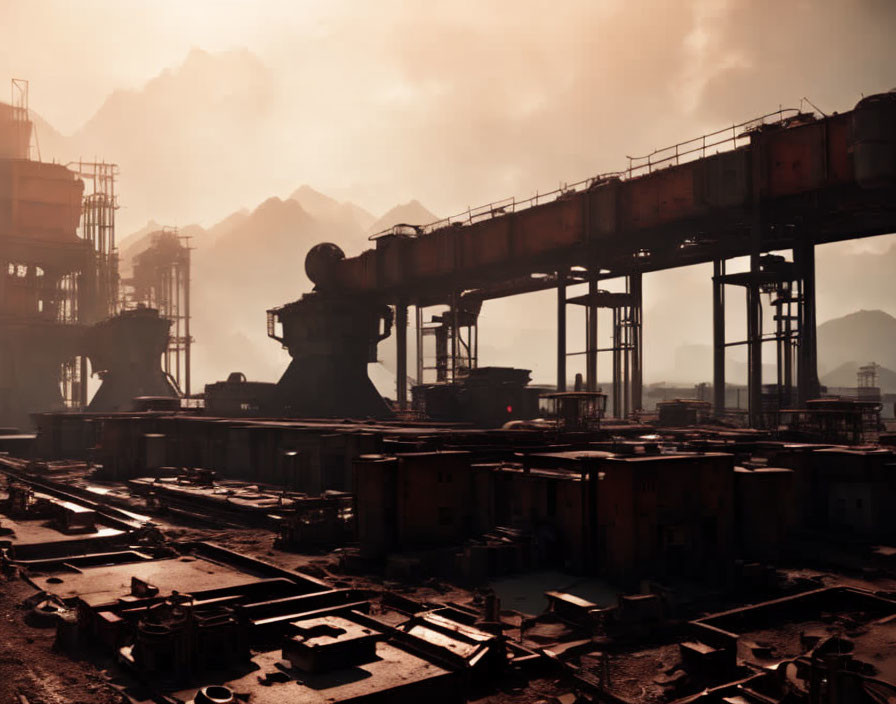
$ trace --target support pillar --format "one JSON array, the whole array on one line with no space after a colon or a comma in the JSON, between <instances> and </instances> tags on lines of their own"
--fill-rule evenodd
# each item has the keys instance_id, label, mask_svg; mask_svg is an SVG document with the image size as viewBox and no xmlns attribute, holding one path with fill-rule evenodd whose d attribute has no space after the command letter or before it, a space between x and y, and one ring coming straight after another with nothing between
<instances>
[{"instance_id":1,"label":"support pillar","mask_svg":"<svg viewBox=\"0 0 896 704\"><path fill-rule=\"evenodd\" d=\"M191 300L190 289L191 285L190 274L190 249L186 246L184 250L185 262L185 267L182 268L184 280L183 283L183 295L184 309L183 313L184 321L184 352L185 356L184 369L184 392L187 396L191 396L191 356L192 340L190 327L191 319Z\"/></svg>"},{"instance_id":2,"label":"support pillar","mask_svg":"<svg viewBox=\"0 0 896 704\"><path fill-rule=\"evenodd\" d=\"M620 309L619 323L620 327L620 349L622 369L621 397L622 401L621 418L628 418L631 408L630 404L631 398L631 377L630 373L632 350L631 339L633 320L633 306L630 304ZM625 281L626 292L630 294L631 277L627 276Z\"/></svg>"},{"instance_id":3,"label":"support pillar","mask_svg":"<svg viewBox=\"0 0 896 704\"><path fill-rule=\"evenodd\" d=\"M792 290L788 290L788 301L786 305L781 308L784 315L783 326L783 383L785 399L787 403L787 408L792 407L793 401L793 356L794 350L792 308L792 299L793 295Z\"/></svg>"},{"instance_id":4,"label":"support pillar","mask_svg":"<svg viewBox=\"0 0 896 704\"><path fill-rule=\"evenodd\" d=\"M566 318L566 279L565 272L558 272L557 299L557 391L566 391L566 337L567 333Z\"/></svg>"},{"instance_id":5,"label":"support pillar","mask_svg":"<svg viewBox=\"0 0 896 704\"><path fill-rule=\"evenodd\" d=\"M459 346L459 323L458 304L459 296L457 292L453 292L451 300L451 342L450 353L451 357L450 361L451 377L452 382L457 381Z\"/></svg>"},{"instance_id":6,"label":"support pillar","mask_svg":"<svg viewBox=\"0 0 896 704\"><path fill-rule=\"evenodd\" d=\"M415 322L416 344L416 384L419 385L423 383L424 351L423 346L423 315L421 306L417 305L415 308Z\"/></svg>"},{"instance_id":7,"label":"support pillar","mask_svg":"<svg viewBox=\"0 0 896 704\"><path fill-rule=\"evenodd\" d=\"M79 361L80 365L79 374L80 382L79 395L77 400L78 406L82 409L86 408L88 403L88 380L89 376L88 367L88 359L86 355L81 355Z\"/></svg>"},{"instance_id":8,"label":"support pillar","mask_svg":"<svg viewBox=\"0 0 896 704\"><path fill-rule=\"evenodd\" d=\"M622 402L621 395L622 390L621 377L621 362L622 344L620 319L621 317L621 308L614 306L613 311L612 356L613 360L612 383L613 417L617 419L622 418Z\"/></svg>"},{"instance_id":9,"label":"support pillar","mask_svg":"<svg viewBox=\"0 0 896 704\"><path fill-rule=\"evenodd\" d=\"M760 427L762 423L762 332L760 288L754 277L747 286L748 372L748 405L749 423L752 428ZM763 154L761 147L761 133L756 132L751 135L750 144L752 199L750 272L757 276L761 269L761 254L765 223L763 202L764 190L763 175L764 171Z\"/></svg>"},{"instance_id":10,"label":"support pillar","mask_svg":"<svg viewBox=\"0 0 896 704\"><path fill-rule=\"evenodd\" d=\"M806 401L819 397L820 389L817 368L817 341L815 263L814 243L810 241L801 241L793 251L797 272L802 282L802 295L799 310L798 377L797 383L799 407L805 407Z\"/></svg>"},{"instance_id":11,"label":"support pillar","mask_svg":"<svg viewBox=\"0 0 896 704\"><path fill-rule=\"evenodd\" d=\"M404 303L397 303L395 308L396 352L396 397L398 408L402 411L407 410L407 340L408 318L408 306Z\"/></svg>"},{"instance_id":12,"label":"support pillar","mask_svg":"<svg viewBox=\"0 0 896 704\"><path fill-rule=\"evenodd\" d=\"M749 416L750 426L756 428L762 426L762 342L761 301L759 285L754 281L747 286L747 331L748 353L748 386Z\"/></svg>"},{"instance_id":13,"label":"support pillar","mask_svg":"<svg viewBox=\"0 0 896 704\"><path fill-rule=\"evenodd\" d=\"M587 306L586 313L587 317L586 322L587 337L586 344L586 390L594 393L597 389L598 327L598 308L596 304L592 303ZM597 295L598 285L597 279L591 279L588 284L588 294L593 297Z\"/></svg>"},{"instance_id":14,"label":"support pillar","mask_svg":"<svg viewBox=\"0 0 896 704\"><path fill-rule=\"evenodd\" d=\"M631 412L640 412L643 407L642 391L643 387L643 351L642 347L643 329L642 305L643 301L642 272L636 272L630 275L630 291L632 298L631 314L632 318L631 324L632 362L631 385Z\"/></svg>"},{"instance_id":15,"label":"support pillar","mask_svg":"<svg viewBox=\"0 0 896 704\"><path fill-rule=\"evenodd\" d=\"M713 404L715 417L720 417L725 411L725 304L724 284L720 278L725 275L725 259L718 259L714 261L714 270L712 286L713 292Z\"/></svg>"}]
</instances>

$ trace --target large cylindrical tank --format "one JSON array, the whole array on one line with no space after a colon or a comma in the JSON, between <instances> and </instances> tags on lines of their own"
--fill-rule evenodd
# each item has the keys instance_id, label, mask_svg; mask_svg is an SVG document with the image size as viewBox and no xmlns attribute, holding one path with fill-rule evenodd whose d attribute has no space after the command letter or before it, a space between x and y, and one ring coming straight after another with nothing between
<instances>
[{"instance_id":1,"label":"large cylindrical tank","mask_svg":"<svg viewBox=\"0 0 896 704\"><path fill-rule=\"evenodd\" d=\"M851 121L851 144L856 182L863 188L876 188L896 186L896 90L887 93L872 95L861 100L854 109Z\"/></svg>"}]
</instances>

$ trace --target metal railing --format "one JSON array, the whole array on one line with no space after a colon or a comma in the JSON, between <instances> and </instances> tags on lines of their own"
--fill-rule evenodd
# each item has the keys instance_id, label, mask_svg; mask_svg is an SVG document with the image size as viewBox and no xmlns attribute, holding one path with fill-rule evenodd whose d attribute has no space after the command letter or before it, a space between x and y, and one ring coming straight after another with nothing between
<instances>
[{"instance_id":1,"label":"metal railing","mask_svg":"<svg viewBox=\"0 0 896 704\"><path fill-rule=\"evenodd\" d=\"M563 184L556 189L520 200L511 197L496 201L423 225L400 224L371 235L368 239L372 241L386 235L401 234L411 237L420 237L445 228L467 226L477 222L524 210L548 202L565 198L611 180L625 180L651 173L657 169L666 168L706 157L707 151L715 149L715 153L734 150L748 143L752 133L764 126L777 125L785 126L794 118L809 117L812 113L804 113L798 108L781 108L776 111L671 146L656 150L644 156L636 157L627 156L629 166L623 171L605 173L570 184Z\"/></svg>"},{"instance_id":2,"label":"metal railing","mask_svg":"<svg viewBox=\"0 0 896 704\"><path fill-rule=\"evenodd\" d=\"M650 173L656 168L665 168L707 157L707 150L717 148L715 153L734 150L747 144L752 133L764 126L777 125L785 125L794 118L806 115L796 108L782 108L774 112L703 135L671 146L656 150L644 156L636 157L627 156L629 163L625 173L627 178Z\"/></svg>"}]
</instances>

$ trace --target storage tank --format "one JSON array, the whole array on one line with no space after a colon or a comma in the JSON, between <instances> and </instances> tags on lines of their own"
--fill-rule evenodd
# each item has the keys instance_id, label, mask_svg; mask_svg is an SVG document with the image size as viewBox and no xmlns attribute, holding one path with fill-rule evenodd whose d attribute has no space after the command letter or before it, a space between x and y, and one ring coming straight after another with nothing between
<instances>
[{"instance_id":1,"label":"storage tank","mask_svg":"<svg viewBox=\"0 0 896 704\"><path fill-rule=\"evenodd\" d=\"M862 188L878 188L896 185L896 89L886 93L872 95L861 100L854 109L851 122L851 147L856 181Z\"/></svg>"}]
</instances>

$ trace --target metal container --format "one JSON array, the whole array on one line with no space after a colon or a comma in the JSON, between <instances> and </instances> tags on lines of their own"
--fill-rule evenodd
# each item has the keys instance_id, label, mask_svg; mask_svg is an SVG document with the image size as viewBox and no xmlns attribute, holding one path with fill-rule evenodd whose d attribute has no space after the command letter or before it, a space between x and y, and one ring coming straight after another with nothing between
<instances>
[{"instance_id":1,"label":"metal container","mask_svg":"<svg viewBox=\"0 0 896 704\"><path fill-rule=\"evenodd\" d=\"M896 90L886 93L870 96L860 101L853 112L851 123L851 144L856 182L863 188L878 188L896 185Z\"/></svg>"}]
</instances>

